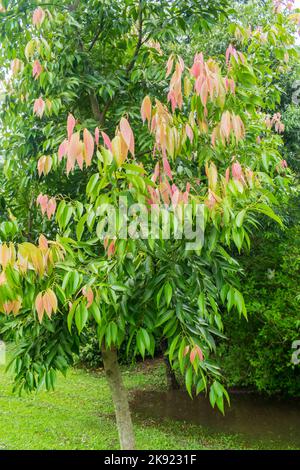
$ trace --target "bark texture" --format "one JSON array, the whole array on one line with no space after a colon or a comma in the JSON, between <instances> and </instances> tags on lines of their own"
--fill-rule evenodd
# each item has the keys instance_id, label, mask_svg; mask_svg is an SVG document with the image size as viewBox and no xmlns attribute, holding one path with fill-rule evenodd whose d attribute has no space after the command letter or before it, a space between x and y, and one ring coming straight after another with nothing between
<instances>
[{"instance_id":1,"label":"bark texture","mask_svg":"<svg viewBox=\"0 0 300 470\"><path fill-rule=\"evenodd\" d=\"M164 357L164 360L166 368L166 374L168 386L169 390L177 390L180 388L180 384L178 382L175 374L172 368L171 367L169 360L167 357Z\"/></svg>"},{"instance_id":2,"label":"bark texture","mask_svg":"<svg viewBox=\"0 0 300 470\"><path fill-rule=\"evenodd\" d=\"M122 450L133 450L135 447L135 441L132 421L129 406L127 392L124 385L117 357L117 351L114 349L107 350L102 347L102 355L106 376L112 395L115 411L117 426L119 435L120 445Z\"/></svg>"}]
</instances>

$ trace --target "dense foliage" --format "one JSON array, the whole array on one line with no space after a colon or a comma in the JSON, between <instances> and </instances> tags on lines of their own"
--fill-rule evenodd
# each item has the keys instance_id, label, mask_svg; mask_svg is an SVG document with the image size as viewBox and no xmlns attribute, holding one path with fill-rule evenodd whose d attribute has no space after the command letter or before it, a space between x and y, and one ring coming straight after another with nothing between
<instances>
[{"instance_id":1,"label":"dense foliage","mask_svg":"<svg viewBox=\"0 0 300 470\"><path fill-rule=\"evenodd\" d=\"M293 341L298 340L300 324L299 315L299 266L300 258L299 225L289 229L281 236L274 233L266 239L264 235L255 237L256 247L251 257L243 261L245 276L244 294L249 316L249 322L237 322L233 316L228 316L225 321L226 329L230 330L230 340L220 348L220 352L228 383L235 386L243 386L269 393L287 394L293 396L300 396L300 380L299 367L291 362Z\"/></svg>"},{"instance_id":2,"label":"dense foliage","mask_svg":"<svg viewBox=\"0 0 300 470\"><path fill-rule=\"evenodd\" d=\"M273 208L285 199L294 177L281 153L284 125L275 110L280 98L277 81L280 74L290 69L289 61L297 59L291 19L286 13L274 13L272 23L250 31L233 22L227 31L232 41L213 59L198 51L185 61L170 45L171 40L181 46L199 27L203 30L222 10L227 2L162 2L132 1L117 2L55 2L44 10L34 2L4 2L0 18L2 45L0 60L4 89L1 111L2 131L1 147L4 157L2 201L2 243L0 249L0 307L6 318L3 330L15 343L15 353L12 363L17 391L54 387L56 371L65 372L79 348L86 326L92 324L105 361L112 370L116 366L115 351L124 348L135 355L154 354L156 340L163 338L168 344L167 353L171 366L183 374L188 392L209 391L210 402L224 413L224 395L229 401L215 353L218 342L224 335L224 311L247 318L247 311L238 278L240 267L233 255L251 247L252 232L263 214L283 225ZM150 213L156 218L155 233L149 234L143 223ZM117 388L110 382L118 414L120 375L116 372ZM173 235L166 237L163 222L166 215ZM190 230L181 234L180 225L183 220ZM112 220L114 231L106 230ZM130 236L123 234L126 223ZM194 232L200 221L200 233ZM192 240L194 248L186 249Z\"/></svg>"}]
</instances>

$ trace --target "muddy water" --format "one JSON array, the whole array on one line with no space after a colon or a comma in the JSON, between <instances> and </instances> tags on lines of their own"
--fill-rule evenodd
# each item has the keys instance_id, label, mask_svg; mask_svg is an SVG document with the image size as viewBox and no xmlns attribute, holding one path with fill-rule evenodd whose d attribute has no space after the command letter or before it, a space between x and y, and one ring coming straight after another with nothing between
<instances>
[{"instance_id":1,"label":"muddy water","mask_svg":"<svg viewBox=\"0 0 300 470\"><path fill-rule=\"evenodd\" d=\"M260 444L266 448L287 448L289 445L300 449L300 399L286 400L265 398L254 394L236 393L231 394L231 406L226 409L225 416L210 407L208 399L202 396L192 399L183 391L159 392L145 391L136 393L131 403L131 408L137 415L158 420L167 419L183 421L193 424L201 425L211 434L219 433L226 434L239 434L241 438L250 444Z\"/></svg>"}]
</instances>

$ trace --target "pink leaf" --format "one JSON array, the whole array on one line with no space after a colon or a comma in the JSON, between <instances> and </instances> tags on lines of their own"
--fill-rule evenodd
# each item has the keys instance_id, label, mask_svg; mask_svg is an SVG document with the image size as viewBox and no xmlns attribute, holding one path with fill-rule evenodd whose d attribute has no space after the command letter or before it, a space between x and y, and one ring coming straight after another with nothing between
<instances>
[{"instance_id":1,"label":"pink leaf","mask_svg":"<svg viewBox=\"0 0 300 470\"><path fill-rule=\"evenodd\" d=\"M134 138L132 130L127 119L126 118L122 118L120 122L120 130L123 138L128 148L132 155L133 157L134 155Z\"/></svg>"},{"instance_id":2,"label":"pink leaf","mask_svg":"<svg viewBox=\"0 0 300 470\"><path fill-rule=\"evenodd\" d=\"M178 59L180 67L182 72L184 71L184 67L185 67L183 59L182 60L181 56L178 56Z\"/></svg>"},{"instance_id":3,"label":"pink leaf","mask_svg":"<svg viewBox=\"0 0 300 470\"><path fill-rule=\"evenodd\" d=\"M280 164L283 169L287 168L288 166L287 161L285 160L281 160Z\"/></svg>"},{"instance_id":4,"label":"pink leaf","mask_svg":"<svg viewBox=\"0 0 300 470\"><path fill-rule=\"evenodd\" d=\"M232 164L232 175L234 179L239 180L240 180L243 174L241 165L237 162L236 162Z\"/></svg>"},{"instance_id":5,"label":"pink leaf","mask_svg":"<svg viewBox=\"0 0 300 470\"><path fill-rule=\"evenodd\" d=\"M172 55L171 55L168 60L167 63L166 79L169 76L172 70L173 66L173 61L174 63L173 59Z\"/></svg>"},{"instance_id":6,"label":"pink leaf","mask_svg":"<svg viewBox=\"0 0 300 470\"><path fill-rule=\"evenodd\" d=\"M146 96L143 100L141 107L141 115L143 123L144 123L147 118L148 122L149 124L151 120L151 116L152 106L151 101L149 96Z\"/></svg>"},{"instance_id":7,"label":"pink leaf","mask_svg":"<svg viewBox=\"0 0 300 470\"><path fill-rule=\"evenodd\" d=\"M155 166L154 172L152 178L151 178L153 182L157 182L156 181L160 174L160 166L158 161L157 164Z\"/></svg>"},{"instance_id":8,"label":"pink leaf","mask_svg":"<svg viewBox=\"0 0 300 470\"><path fill-rule=\"evenodd\" d=\"M176 207L179 201L179 199L180 193L178 189L176 187L176 189L173 193L171 197L171 201L173 206Z\"/></svg>"},{"instance_id":9,"label":"pink leaf","mask_svg":"<svg viewBox=\"0 0 300 470\"><path fill-rule=\"evenodd\" d=\"M37 296L35 302L35 306L38 316L39 322L41 323L44 313L43 297L41 291Z\"/></svg>"},{"instance_id":10,"label":"pink leaf","mask_svg":"<svg viewBox=\"0 0 300 470\"><path fill-rule=\"evenodd\" d=\"M112 146L111 141L109 137L106 133L102 131L101 134L105 145L112 153Z\"/></svg>"},{"instance_id":11,"label":"pink leaf","mask_svg":"<svg viewBox=\"0 0 300 470\"><path fill-rule=\"evenodd\" d=\"M166 157L164 157L163 160L163 166L165 174L172 180L173 179L172 175L171 168L168 161Z\"/></svg>"},{"instance_id":12,"label":"pink leaf","mask_svg":"<svg viewBox=\"0 0 300 470\"><path fill-rule=\"evenodd\" d=\"M194 138L193 132L189 124L186 124L186 134L189 139L192 143L193 140L193 136Z\"/></svg>"},{"instance_id":13,"label":"pink leaf","mask_svg":"<svg viewBox=\"0 0 300 470\"><path fill-rule=\"evenodd\" d=\"M195 359L196 355L196 353L195 346L190 353L190 362L193 363Z\"/></svg>"},{"instance_id":14,"label":"pink leaf","mask_svg":"<svg viewBox=\"0 0 300 470\"><path fill-rule=\"evenodd\" d=\"M43 216L46 211L48 206L48 196L46 195L40 194L37 199L37 205L39 204L41 208L41 209Z\"/></svg>"},{"instance_id":15,"label":"pink leaf","mask_svg":"<svg viewBox=\"0 0 300 470\"><path fill-rule=\"evenodd\" d=\"M88 166L90 166L94 151L94 140L90 132L86 129L84 129L83 135L85 151L86 160L85 158L86 164Z\"/></svg>"},{"instance_id":16,"label":"pink leaf","mask_svg":"<svg viewBox=\"0 0 300 470\"><path fill-rule=\"evenodd\" d=\"M45 16L45 14L44 10L40 7L39 7L34 10L32 19L33 25L37 26L41 25L44 20Z\"/></svg>"},{"instance_id":17,"label":"pink leaf","mask_svg":"<svg viewBox=\"0 0 300 470\"><path fill-rule=\"evenodd\" d=\"M107 252L107 256L110 258L115 252L115 242L113 241L109 244Z\"/></svg>"},{"instance_id":18,"label":"pink leaf","mask_svg":"<svg viewBox=\"0 0 300 470\"><path fill-rule=\"evenodd\" d=\"M67 154L68 150L68 140L66 139L60 144L58 152L58 157L59 161L61 161L63 157Z\"/></svg>"},{"instance_id":19,"label":"pink leaf","mask_svg":"<svg viewBox=\"0 0 300 470\"><path fill-rule=\"evenodd\" d=\"M40 249L45 251L47 250L49 245L48 244L47 238L42 234L41 234L39 238L39 247Z\"/></svg>"},{"instance_id":20,"label":"pink leaf","mask_svg":"<svg viewBox=\"0 0 300 470\"><path fill-rule=\"evenodd\" d=\"M82 169L83 171L83 166L84 160L82 152L78 154L76 158L76 160L81 171Z\"/></svg>"},{"instance_id":21,"label":"pink leaf","mask_svg":"<svg viewBox=\"0 0 300 470\"><path fill-rule=\"evenodd\" d=\"M54 215L56 208L56 203L55 198L51 198L48 202L47 209L47 216L49 220Z\"/></svg>"},{"instance_id":22,"label":"pink leaf","mask_svg":"<svg viewBox=\"0 0 300 470\"><path fill-rule=\"evenodd\" d=\"M47 157L43 156L38 160L38 164L37 165L39 177L41 177L42 173L44 172L45 164L45 158Z\"/></svg>"},{"instance_id":23,"label":"pink leaf","mask_svg":"<svg viewBox=\"0 0 300 470\"><path fill-rule=\"evenodd\" d=\"M41 98L36 99L34 103L33 111L37 116L41 118L43 116L45 108L45 104L44 100L40 97Z\"/></svg>"},{"instance_id":24,"label":"pink leaf","mask_svg":"<svg viewBox=\"0 0 300 470\"><path fill-rule=\"evenodd\" d=\"M229 166L226 170L225 174L225 178L227 183L229 182L230 174L230 170Z\"/></svg>"},{"instance_id":25,"label":"pink leaf","mask_svg":"<svg viewBox=\"0 0 300 470\"><path fill-rule=\"evenodd\" d=\"M74 163L77 157L82 151L82 143L80 140L80 136L79 132L75 132L77 133L71 135L70 141L68 147L68 157L72 158L74 161Z\"/></svg>"},{"instance_id":26,"label":"pink leaf","mask_svg":"<svg viewBox=\"0 0 300 470\"><path fill-rule=\"evenodd\" d=\"M42 72L43 71L43 67L42 66L38 60L35 60L33 64L32 76L36 79L34 80L36 80Z\"/></svg>"},{"instance_id":27,"label":"pink leaf","mask_svg":"<svg viewBox=\"0 0 300 470\"><path fill-rule=\"evenodd\" d=\"M71 114L69 114L67 120L67 126L68 140L70 141L72 135L76 122L76 121L73 115Z\"/></svg>"},{"instance_id":28,"label":"pink leaf","mask_svg":"<svg viewBox=\"0 0 300 470\"><path fill-rule=\"evenodd\" d=\"M204 107L206 106L208 95L208 86L206 81L204 81L201 87L200 94L201 101Z\"/></svg>"},{"instance_id":29,"label":"pink leaf","mask_svg":"<svg viewBox=\"0 0 300 470\"><path fill-rule=\"evenodd\" d=\"M95 129L95 142L98 147L99 144L99 129L97 126Z\"/></svg>"},{"instance_id":30,"label":"pink leaf","mask_svg":"<svg viewBox=\"0 0 300 470\"><path fill-rule=\"evenodd\" d=\"M200 361L203 361L204 358L203 353L201 349L197 344L195 347L196 353L198 356Z\"/></svg>"},{"instance_id":31,"label":"pink leaf","mask_svg":"<svg viewBox=\"0 0 300 470\"><path fill-rule=\"evenodd\" d=\"M87 308L89 308L92 304L94 300L94 296L93 291L91 288L91 287L86 288L88 289L84 288L83 291L82 290L84 296L86 297L87 301Z\"/></svg>"}]
</instances>

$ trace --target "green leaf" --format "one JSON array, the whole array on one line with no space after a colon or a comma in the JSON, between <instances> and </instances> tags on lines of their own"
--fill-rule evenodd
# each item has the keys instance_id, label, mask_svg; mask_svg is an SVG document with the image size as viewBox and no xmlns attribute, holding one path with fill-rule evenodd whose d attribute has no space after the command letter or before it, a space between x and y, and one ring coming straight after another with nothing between
<instances>
[{"instance_id":1,"label":"green leaf","mask_svg":"<svg viewBox=\"0 0 300 470\"><path fill-rule=\"evenodd\" d=\"M167 305L168 307L170 303L172 298L172 287L170 283L166 283L164 286L164 292L165 298Z\"/></svg>"},{"instance_id":2,"label":"green leaf","mask_svg":"<svg viewBox=\"0 0 300 470\"><path fill-rule=\"evenodd\" d=\"M174 337L170 345L168 353L169 357L170 364L172 362L174 353L179 339L180 337L179 333L178 335Z\"/></svg>"},{"instance_id":3,"label":"green leaf","mask_svg":"<svg viewBox=\"0 0 300 470\"><path fill-rule=\"evenodd\" d=\"M281 227L283 227L283 223L280 217L274 213L274 211L266 204L260 203L255 206L255 210L262 213L266 215L275 221L280 224Z\"/></svg>"},{"instance_id":4,"label":"green leaf","mask_svg":"<svg viewBox=\"0 0 300 470\"><path fill-rule=\"evenodd\" d=\"M242 315L247 316L247 314L243 296L237 289L235 289L234 294L234 302L237 307L239 314L244 314Z\"/></svg>"},{"instance_id":5,"label":"green leaf","mask_svg":"<svg viewBox=\"0 0 300 470\"><path fill-rule=\"evenodd\" d=\"M101 314L99 309L96 303L94 301L91 306L88 308L89 312L91 312L97 324L101 324Z\"/></svg>"},{"instance_id":6,"label":"green leaf","mask_svg":"<svg viewBox=\"0 0 300 470\"><path fill-rule=\"evenodd\" d=\"M150 337L148 333L144 328L140 328L140 331L143 337L144 345L145 343L145 347L149 352L150 350L150 343L151 345Z\"/></svg>"},{"instance_id":7,"label":"green leaf","mask_svg":"<svg viewBox=\"0 0 300 470\"><path fill-rule=\"evenodd\" d=\"M198 381L196 389L196 395L198 395L200 393L206 388L206 384L204 378L202 378Z\"/></svg>"},{"instance_id":8,"label":"green leaf","mask_svg":"<svg viewBox=\"0 0 300 470\"><path fill-rule=\"evenodd\" d=\"M193 371L192 366L189 366L186 371L185 378L185 382L186 388L191 398L193 398L192 393L193 375Z\"/></svg>"},{"instance_id":9,"label":"green leaf","mask_svg":"<svg viewBox=\"0 0 300 470\"><path fill-rule=\"evenodd\" d=\"M236 219L236 223L237 227L241 227L243 223L246 212L246 210L244 209L242 210L237 214Z\"/></svg>"},{"instance_id":10,"label":"green leaf","mask_svg":"<svg viewBox=\"0 0 300 470\"><path fill-rule=\"evenodd\" d=\"M200 312L202 316L204 316L206 311L205 304L205 294L203 290L198 297L198 301L197 301Z\"/></svg>"},{"instance_id":11,"label":"green leaf","mask_svg":"<svg viewBox=\"0 0 300 470\"><path fill-rule=\"evenodd\" d=\"M76 309L75 316L75 323L79 333L80 334L87 322L88 318L88 311L86 307L83 303L80 303Z\"/></svg>"},{"instance_id":12,"label":"green leaf","mask_svg":"<svg viewBox=\"0 0 300 470\"><path fill-rule=\"evenodd\" d=\"M137 347L143 359L144 359L145 355L145 346L143 332L142 334L141 330L138 330L136 337L136 341Z\"/></svg>"},{"instance_id":13,"label":"green leaf","mask_svg":"<svg viewBox=\"0 0 300 470\"><path fill-rule=\"evenodd\" d=\"M76 228L76 232L77 240L80 241L84 230L84 225L87 219L87 214L84 214L79 221Z\"/></svg>"},{"instance_id":14,"label":"green leaf","mask_svg":"<svg viewBox=\"0 0 300 470\"><path fill-rule=\"evenodd\" d=\"M77 307L80 301L80 299L77 299L72 305L72 306L68 314L67 319L67 323L69 332L71 333L71 329L74 315Z\"/></svg>"},{"instance_id":15,"label":"green leaf","mask_svg":"<svg viewBox=\"0 0 300 470\"><path fill-rule=\"evenodd\" d=\"M210 388L209 397L210 403L213 408L214 408L217 398L217 396L214 389L214 388L213 384Z\"/></svg>"}]
</instances>

